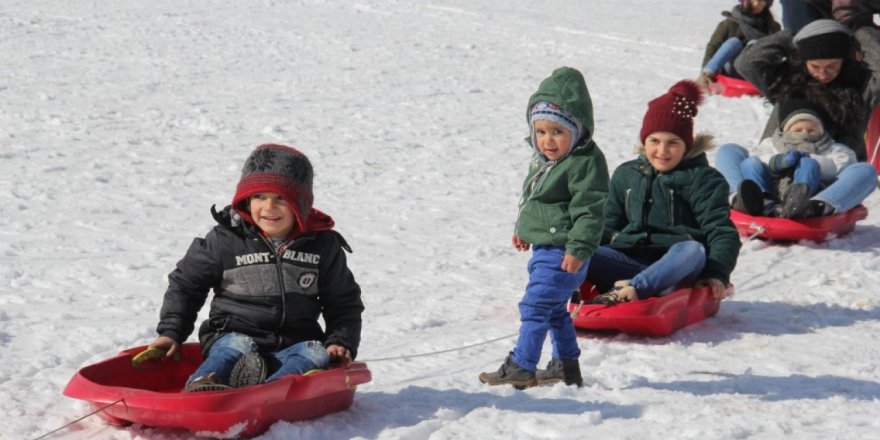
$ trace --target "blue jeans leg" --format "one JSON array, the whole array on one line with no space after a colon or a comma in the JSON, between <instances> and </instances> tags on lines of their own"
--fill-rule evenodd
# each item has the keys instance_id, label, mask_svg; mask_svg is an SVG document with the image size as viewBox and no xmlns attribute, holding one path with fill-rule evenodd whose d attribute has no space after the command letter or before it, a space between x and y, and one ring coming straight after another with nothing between
<instances>
[{"instance_id":1,"label":"blue jeans leg","mask_svg":"<svg viewBox=\"0 0 880 440\"><path fill-rule=\"evenodd\" d=\"M744 46L740 39L735 37L731 37L724 42L718 49L703 68L703 72L710 72L716 74L720 72L728 65L732 64L733 60L737 57L742 50Z\"/></svg>"},{"instance_id":2,"label":"blue jeans leg","mask_svg":"<svg viewBox=\"0 0 880 440\"><path fill-rule=\"evenodd\" d=\"M302 374L310 370L325 368L329 362L329 356L326 350L319 341L304 341L268 355L268 359L270 371L274 371L266 380L266 382L277 380L286 375L293 374Z\"/></svg>"},{"instance_id":3,"label":"blue jeans leg","mask_svg":"<svg viewBox=\"0 0 880 440\"><path fill-rule=\"evenodd\" d=\"M546 334L551 331L554 345L553 356L561 359L572 360L580 358L580 350L576 341L576 334L569 315L564 310L566 304L571 295L584 281L588 265L584 264L577 273L566 273L561 267L565 249L561 247L545 246L534 246L532 257L528 263L529 279L525 294L519 305L521 323L518 340L512 354L513 360L522 368L529 371L536 371Z\"/></svg>"},{"instance_id":4,"label":"blue jeans leg","mask_svg":"<svg viewBox=\"0 0 880 440\"><path fill-rule=\"evenodd\" d=\"M860 162L848 166L841 171L834 182L814 196L813 199L820 200L834 207L838 213L847 211L859 205L877 186L877 171L870 163Z\"/></svg>"},{"instance_id":5,"label":"blue jeans leg","mask_svg":"<svg viewBox=\"0 0 880 440\"><path fill-rule=\"evenodd\" d=\"M233 368L237 361L244 355L248 353L257 351L257 345L249 336L242 334L233 332L223 336L213 343L209 351L208 356L192 375L187 379L187 384L198 378L213 372L217 374L218 380L224 384L228 384L230 375Z\"/></svg>"},{"instance_id":6,"label":"blue jeans leg","mask_svg":"<svg viewBox=\"0 0 880 440\"><path fill-rule=\"evenodd\" d=\"M717 151L715 159L715 168L723 175L729 186L731 195L736 193L740 184L744 178L740 169L740 165L749 155L748 151L739 145L732 143L722 145Z\"/></svg>"},{"instance_id":7,"label":"blue jeans leg","mask_svg":"<svg viewBox=\"0 0 880 440\"><path fill-rule=\"evenodd\" d=\"M798 183L804 183L809 187L811 196L816 194L819 190L821 185L821 170L817 161L808 157L802 157L796 166L793 177L793 182Z\"/></svg>"},{"instance_id":8,"label":"blue jeans leg","mask_svg":"<svg viewBox=\"0 0 880 440\"><path fill-rule=\"evenodd\" d=\"M680 284L687 284L695 282L705 266L706 258L705 249L701 243L694 241L685 241L676 243L658 260L630 280L630 284L637 290L640 300L653 296L660 296L671 292L673 288Z\"/></svg>"},{"instance_id":9,"label":"blue jeans leg","mask_svg":"<svg viewBox=\"0 0 880 440\"><path fill-rule=\"evenodd\" d=\"M752 180L755 181L765 194L771 193L775 181L770 172L768 165L764 163L757 157L749 157L741 162L740 167L741 173L744 179Z\"/></svg>"},{"instance_id":10,"label":"blue jeans leg","mask_svg":"<svg viewBox=\"0 0 880 440\"><path fill-rule=\"evenodd\" d=\"M590 258L587 275L587 279L596 287L599 292L605 292L611 289L615 281L622 280L629 280L649 266L650 261L641 261L634 259L623 253L607 246L603 246L598 248Z\"/></svg>"},{"instance_id":11,"label":"blue jeans leg","mask_svg":"<svg viewBox=\"0 0 880 440\"><path fill-rule=\"evenodd\" d=\"M817 19L823 18L821 12L804 0L781 0L782 12L782 20L784 29L790 30L794 35L804 26Z\"/></svg>"}]
</instances>

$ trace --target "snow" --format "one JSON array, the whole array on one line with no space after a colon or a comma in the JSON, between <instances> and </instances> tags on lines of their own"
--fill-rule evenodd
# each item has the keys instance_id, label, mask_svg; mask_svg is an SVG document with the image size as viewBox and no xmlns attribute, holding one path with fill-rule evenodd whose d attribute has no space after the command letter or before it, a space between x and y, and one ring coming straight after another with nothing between
<instances>
[{"instance_id":1,"label":"snow","mask_svg":"<svg viewBox=\"0 0 880 440\"><path fill-rule=\"evenodd\" d=\"M584 334L579 337L586 383L581 390L560 385L519 391L479 384L477 373L496 369L513 344L518 327L517 304L526 281L527 254L516 253L509 244L521 182L527 166L525 107L528 96L555 67L568 64L585 72L595 105L596 137L612 168L631 158L646 103L679 79L697 76L705 42L732 0L620 1L414 0L205 2L192 0L92 1L5 0L0 7L0 100L0 439L33 439L90 412L85 403L62 396L61 391L78 368L152 340L167 276L194 236L204 235L212 225L209 206L229 203L245 156L259 143L278 142L297 146L310 156L316 169L316 206L332 215L354 250L348 261L362 287L367 308L360 358L368 361L374 381L359 388L352 408L313 421L275 424L259 439L640 438L880 438L880 327L876 287L880 282L880 196L873 194L864 202L872 213L851 235L820 244L769 245L758 241L745 242L733 279L737 291L715 317L659 339ZM708 97L696 124L719 140L754 146L770 110L760 99ZM141 426L116 429L93 415L49 437L168 440L190 438L190 434Z\"/></svg>"}]
</instances>

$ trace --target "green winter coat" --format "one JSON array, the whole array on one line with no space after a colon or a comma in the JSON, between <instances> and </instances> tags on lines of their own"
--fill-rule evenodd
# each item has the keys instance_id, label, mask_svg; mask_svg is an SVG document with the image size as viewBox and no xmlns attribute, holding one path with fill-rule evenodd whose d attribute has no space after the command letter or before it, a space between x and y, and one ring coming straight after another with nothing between
<instances>
[{"instance_id":1,"label":"green winter coat","mask_svg":"<svg viewBox=\"0 0 880 440\"><path fill-rule=\"evenodd\" d=\"M584 262L589 258L598 246L602 235L604 211L608 192L609 175L604 155L593 141L594 123L591 99L582 75L575 69L563 67L554 71L552 75L541 83L538 89L529 99L527 109L527 121L532 107L539 102L551 102L559 106L578 120L583 128L580 140L568 155L556 161L550 161L533 145L534 153L523 187L523 191L515 232L522 240L533 245L565 246L566 252ZM531 145L532 141L530 136L526 141Z\"/></svg>"},{"instance_id":2,"label":"green winter coat","mask_svg":"<svg viewBox=\"0 0 880 440\"><path fill-rule=\"evenodd\" d=\"M725 41L734 37L739 38L745 44L750 40L741 28L740 21L743 17L741 6L736 6L730 11L725 11L721 14L726 18L718 24L709 41L706 48L701 66L705 67ZM747 17L744 19L754 21L756 25L755 29L752 33L761 33L765 36L779 31L782 27L773 18L769 11L765 10L761 15Z\"/></svg>"},{"instance_id":3,"label":"green winter coat","mask_svg":"<svg viewBox=\"0 0 880 440\"><path fill-rule=\"evenodd\" d=\"M729 217L728 185L722 175L708 164L705 152L710 146L711 137L699 134L681 164L669 173L658 173L644 155L620 165L615 171L610 184L610 192L606 211L603 243L632 256L657 260L675 243L688 240L700 242L706 248L707 260L699 279L715 278L729 284L730 275L735 266L741 244L737 231Z\"/></svg>"}]
</instances>

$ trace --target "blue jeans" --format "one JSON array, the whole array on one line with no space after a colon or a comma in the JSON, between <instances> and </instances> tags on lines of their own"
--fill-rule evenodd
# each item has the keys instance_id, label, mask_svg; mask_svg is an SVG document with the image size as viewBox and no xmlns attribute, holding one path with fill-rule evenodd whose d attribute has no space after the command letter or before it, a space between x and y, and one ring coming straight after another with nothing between
<instances>
[{"instance_id":1,"label":"blue jeans","mask_svg":"<svg viewBox=\"0 0 880 440\"><path fill-rule=\"evenodd\" d=\"M859 205L877 186L877 173L873 166L864 162L859 162L848 166L841 171L833 182L813 196L812 199L820 200L834 208L834 212L845 212ZM735 193L740 183L744 178L741 165L749 156L748 150L736 144L729 143L723 145L717 150L715 167L725 178L730 188L731 194Z\"/></svg>"},{"instance_id":2,"label":"blue jeans","mask_svg":"<svg viewBox=\"0 0 880 440\"><path fill-rule=\"evenodd\" d=\"M823 18L822 13L804 0L781 0L782 14L782 20L784 29L791 30L794 35L804 26L815 20Z\"/></svg>"},{"instance_id":3,"label":"blue jeans","mask_svg":"<svg viewBox=\"0 0 880 440\"><path fill-rule=\"evenodd\" d=\"M568 273L561 268L565 251L563 247L539 245L533 247L533 254L528 264L529 280L524 296L519 305L521 323L518 340L512 354L513 360L522 368L529 371L536 371L546 334L550 333L553 350L552 355L553 359L576 360L581 354L576 339L576 333L567 307L567 303L573 292L578 289L585 279L588 264L584 264L577 273Z\"/></svg>"},{"instance_id":4,"label":"blue jeans","mask_svg":"<svg viewBox=\"0 0 880 440\"><path fill-rule=\"evenodd\" d=\"M768 165L760 160L758 157L747 157L740 164L740 168L743 178L755 181L765 194L771 193L774 186L777 184L778 178L773 176ZM795 183L805 183L808 187L810 196L816 195L821 186L821 170L818 162L808 157L802 157L795 166L792 181Z\"/></svg>"},{"instance_id":5,"label":"blue jeans","mask_svg":"<svg viewBox=\"0 0 880 440\"><path fill-rule=\"evenodd\" d=\"M714 74L722 72L734 77L739 77L733 66L733 62L742 50L744 46L742 42L739 38L731 37L724 42L718 49L703 68L703 72L710 72Z\"/></svg>"},{"instance_id":6,"label":"blue jeans","mask_svg":"<svg viewBox=\"0 0 880 440\"><path fill-rule=\"evenodd\" d=\"M220 337L210 348L208 356L187 381L187 384L198 378L213 372L217 374L218 379L221 383L228 384L232 370L239 359L246 354L259 351L257 345L249 336L233 332ZM269 371L275 371L267 378L266 382L270 382L288 374L301 374L309 370L327 367L329 356L319 341L305 341L288 347L279 351L263 355L267 360Z\"/></svg>"},{"instance_id":7,"label":"blue jeans","mask_svg":"<svg viewBox=\"0 0 880 440\"><path fill-rule=\"evenodd\" d=\"M693 284L705 266L706 254L703 245L696 241L689 240L673 244L665 254L657 261L633 258L610 247L602 246L590 257L587 279L600 288L609 288L617 280L628 280L636 290L640 299L671 293L676 286L681 285Z\"/></svg>"}]
</instances>

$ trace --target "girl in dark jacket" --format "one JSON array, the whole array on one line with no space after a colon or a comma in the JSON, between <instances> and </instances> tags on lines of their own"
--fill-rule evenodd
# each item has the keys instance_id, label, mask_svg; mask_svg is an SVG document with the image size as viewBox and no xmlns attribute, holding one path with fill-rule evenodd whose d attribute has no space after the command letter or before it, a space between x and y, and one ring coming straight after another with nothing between
<instances>
[{"instance_id":1,"label":"girl in dark jacket","mask_svg":"<svg viewBox=\"0 0 880 440\"><path fill-rule=\"evenodd\" d=\"M700 85L706 90L719 72L730 76L739 77L733 68L733 62L748 42L776 32L780 30L780 25L774 19L770 11L773 0L741 0L740 4L728 11L721 12L725 19L718 24L707 45L702 64L703 68L699 80Z\"/></svg>"},{"instance_id":2,"label":"girl in dark jacket","mask_svg":"<svg viewBox=\"0 0 880 440\"><path fill-rule=\"evenodd\" d=\"M595 303L610 304L662 295L672 291L677 285L698 282L708 285L718 301L724 297L741 245L737 231L729 218L728 189L723 176L708 164L705 151L711 148L711 136L705 135L693 136L693 121L703 94L693 81L680 81L665 94L649 102L640 134L641 145L639 158L620 165L613 173L606 210L602 245L590 258L587 277L599 290L614 289L596 298Z\"/></svg>"}]
</instances>

